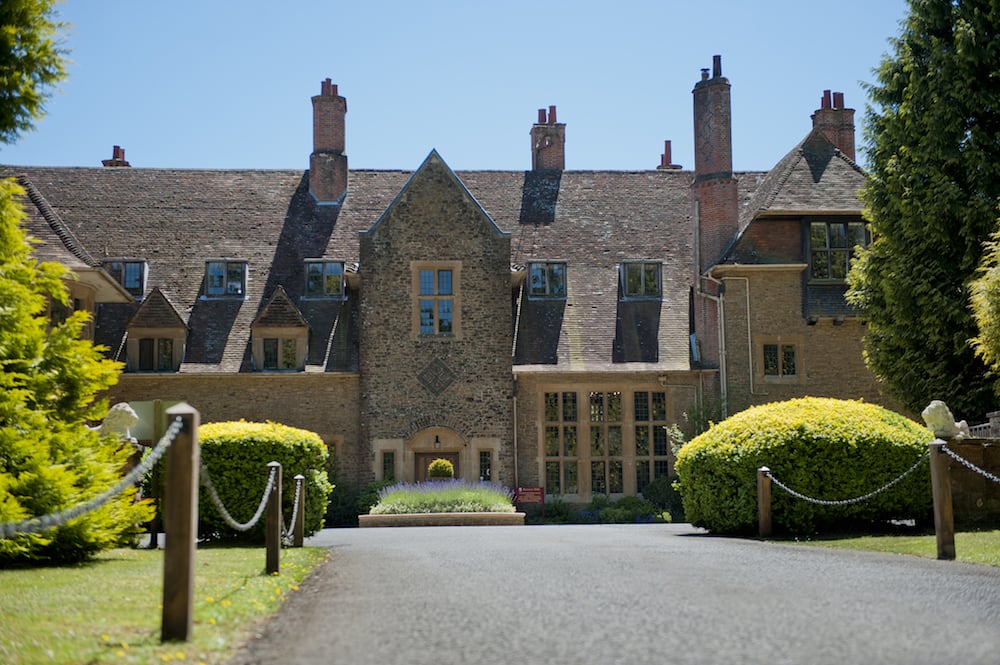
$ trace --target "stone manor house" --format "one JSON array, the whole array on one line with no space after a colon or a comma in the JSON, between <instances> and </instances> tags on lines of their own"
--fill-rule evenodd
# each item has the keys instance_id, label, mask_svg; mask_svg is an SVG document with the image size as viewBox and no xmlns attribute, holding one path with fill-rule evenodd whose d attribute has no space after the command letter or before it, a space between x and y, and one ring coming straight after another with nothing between
<instances>
[{"instance_id":1,"label":"stone manor house","mask_svg":"<svg viewBox=\"0 0 1000 665\"><path fill-rule=\"evenodd\" d=\"M72 305L94 313L89 335L126 366L110 402L187 401L201 411L202 420L271 420L318 432L334 452L337 483L362 485L374 479L421 480L431 459L449 458L463 479L489 478L509 486L543 486L548 495L583 501L596 494L631 495L673 470L666 425L689 430L691 416L718 408L730 414L754 404L813 394L885 403L861 356L862 323L844 301L845 276L852 249L868 240L857 193L865 177L855 161L854 114L839 93L824 92L809 133L768 172L735 172L732 165L730 87L717 56L693 87L695 163L692 171L671 163L669 140L658 167L640 171L565 171L566 124L557 121L555 106L540 110L530 132L530 171L453 171L434 149L415 170L349 170L345 139L346 100L328 78L312 101L315 143L307 171L131 168L120 148L98 168L2 167L25 188L28 222L39 259L60 261L73 270Z\"/></svg>"}]
</instances>

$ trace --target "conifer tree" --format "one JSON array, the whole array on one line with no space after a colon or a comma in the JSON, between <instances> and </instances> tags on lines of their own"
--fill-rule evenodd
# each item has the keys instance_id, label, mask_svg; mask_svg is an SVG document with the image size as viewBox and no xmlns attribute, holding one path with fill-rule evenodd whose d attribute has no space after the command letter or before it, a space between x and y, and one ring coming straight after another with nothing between
<instances>
[{"instance_id":1,"label":"conifer tree","mask_svg":"<svg viewBox=\"0 0 1000 665\"><path fill-rule=\"evenodd\" d=\"M933 399L943 399L961 418L980 419L995 408L992 373L975 354L970 341L977 333L970 307L969 286L983 257L984 245L994 230L1000 193L1000 3L995 0L912 0L899 37L890 41L894 49L877 68L877 83L869 85L866 137L869 177L862 193L874 241L861 252L849 276L849 300L859 307L868 325L864 346L867 364L904 407L918 413Z\"/></svg>"}]
</instances>

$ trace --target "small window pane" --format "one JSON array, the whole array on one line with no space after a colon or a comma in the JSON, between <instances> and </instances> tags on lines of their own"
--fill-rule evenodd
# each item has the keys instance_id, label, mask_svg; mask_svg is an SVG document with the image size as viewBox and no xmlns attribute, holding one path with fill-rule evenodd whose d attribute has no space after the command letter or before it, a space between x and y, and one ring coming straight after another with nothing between
<instances>
[{"instance_id":1,"label":"small window pane","mask_svg":"<svg viewBox=\"0 0 1000 665\"><path fill-rule=\"evenodd\" d=\"M622 429L618 426L613 427L608 427L607 435L608 447L608 456L622 456Z\"/></svg>"},{"instance_id":2,"label":"small window pane","mask_svg":"<svg viewBox=\"0 0 1000 665\"><path fill-rule=\"evenodd\" d=\"M649 421L649 394L645 392L638 392L634 394L634 417L636 421Z\"/></svg>"},{"instance_id":3,"label":"small window pane","mask_svg":"<svg viewBox=\"0 0 1000 665\"><path fill-rule=\"evenodd\" d=\"M435 271L431 270L420 270L420 295L434 295L435 281Z\"/></svg>"},{"instance_id":4,"label":"small window pane","mask_svg":"<svg viewBox=\"0 0 1000 665\"><path fill-rule=\"evenodd\" d=\"M435 330L434 319L434 300L420 300L420 330L421 334L434 334Z\"/></svg>"},{"instance_id":5,"label":"small window pane","mask_svg":"<svg viewBox=\"0 0 1000 665\"><path fill-rule=\"evenodd\" d=\"M490 481L492 472L492 451L480 451L479 477L481 481Z\"/></svg>"},{"instance_id":6,"label":"small window pane","mask_svg":"<svg viewBox=\"0 0 1000 665\"><path fill-rule=\"evenodd\" d=\"M820 222L814 222L810 224L810 246L815 249L824 249L828 247L827 240L827 224Z\"/></svg>"},{"instance_id":7,"label":"small window pane","mask_svg":"<svg viewBox=\"0 0 1000 665\"><path fill-rule=\"evenodd\" d=\"M162 338L157 340L157 369L161 371L168 371L173 369L173 339L167 338Z\"/></svg>"},{"instance_id":8,"label":"small window pane","mask_svg":"<svg viewBox=\"0 0 1000 665\"><path fill-rule=\"evenodd\" d=\"M545 429L545 455L548 457L558 457L560 453L559 430L559 426L547 426Z\"/></svg>"},{"instance_id":9,"label":"small window pane","mask_svg":"<svg viewBox=\"0 0 1000 665\"><path fill-rule=\"evenodd\" d=\"M564 481L564 493L569 494L574 494L578 493L578 472L577 463L573 461L563 463Z\"/></svg>"},{"instance_id":10,"label":"small window pane","mask_svg":"<svg viewBox=\"0 0 1000 665\"><path fill-rule=\"evenodd\" d=\"M668 439L666 429L662 426L653 426L654 449L653 452L655 456L666 456L669 454Z\"/></svg>"},{"instance_id":11,"label":"small window pane","mask_svg":"<svg viewBox=\"0 0 1000 665\"><path fill-rule=\"evenodd\" d=\"M154 369L154 346L155 340L151 338L143 338L139 340L139 349L138 370L150 371Z\"/></svg>"},{"instance_id":12,"label":"small window pane","mask_svg":"<svg viewBox=\"0 0 1000 665\"><path fill-rule=\"evenodd\" d=\"M649 430L648 426L637 426L635 429L635 438L636 456L649 456Z\"/></svg>"},{"instance_id":13,"label":"small window pane","mask_svg":"<svg viewBox=\"0 0 1000 665\"><path fill-rule=\"evenodd\" d=\"M774 344L765 344L763 347L763 374L769 376L779 376L779 365L778 346Z\"/></svg>"},{"instance_id":14,"label":"small window pane","mask_svg":"<svg viewBox=\"0 0 1000 665\"><path fill-rule=\"evenodd\" d=\"M593 494L607 494L606 469L605 462L591 462L591 482Z\"/></svg>"},{"instance_id":15,"label":"small window pane","mask_svg":"<svg viewBox=\"0 0 1000 665\"><path fill-rule=\"evenodd\" d=\"M545 268L545 264L531 264L529 272L529 293L533 296L544 296L548 294L547 283L547 276Z\"/></svg>"},{"instance_id":16,"label":"small window pane","mask_svg":"<svg viewBox=\"0 0 1000 665\"><path fill-rule=\"evenodd\" d=\"M601 457L606 456L606 441L604 431L602 427L596 427L591 429L591 456Z\"/></svg>"},{"instance_id":17,"label":"small window pane","mask_svg":"<svg viewBox=\"0 0 1000 665\"><path fill-rule=\"evenodd\" d=\"M227 266L227 295L243 295L244 263L229 263Z\"/></svg>"},{"instance_id":18,"label":"small window pane","mask_svg":"<svg viewBox=\"0 0 1000 665\"><path fill-rule=\"evenodd\" d=\"M395 481L395 455L394 451L384 451L382 454L382 479L388 481Z\"/></svg>"},{"instance_id":19,"label":"small window pane","mask_svg":"<svg viewBox=\"0 0 1000 665\"><path fill-rule=\"evenodd\" d=\"M830 272L828 264L828 254L825 252L817 252L813 251L811 255L811 267L813 277L819 279L825 279L830 277Z\"/></svg>"},{"instance_id":20,"label":"small window pane","mask_svg":"<svg viewBox=\"0 0 1000 665\"><path fill-rule=\"evenodd\" d=\"M306 263L306 295L312 297L319 297L324 294L323 271L323 266L319 263Z\"/></svg>"},{"instance_id":21,"label":"small window pane","mask_svg":"<svg viewBox=\"0 0 1000 665\"><path fill-rule=\"evenodd\" d=\"M559 422L559 393L545 393L544 399L545 407L545 420L549 422Z\"/></svg>"},{"instance_id":22,"label":"small window pane","mask_svg":"<svg viewBox=\"0 0 1000 665\"><path fill-rule=\"evenodd\" d=\"M652 412L652 419L658 421L666 420L666 392L654 392L652 395L652 403L653 407Z\"/></svg>"},{"instance_id":23,"label":"small window pane","mask_svg":"<svg viewBox=\"0 0 1000 665\"><path fill-rule=\"evenodd\" d=\"M341 263L337 262L331 262L326 264L325 269L325 295L332 296L339 296L343 294L342 274L343 268Z\"/></svg>"},{"instance_id":24,"label":"small window pane","mask_svg":"<svg viewBox=\"0 0 1000 665\"><path fill-rule=\"evenodd\" d=\"M263 369L277 369L278 365L278 339L274 338L265 338L263 341Z\"/></svg>"},{"instance_id":25,"label":"small window pane","mask_svg":"<svg viewBox=\"0 0 1000 665\"><path fill-rule=\"evenodd\" d=\"M134 295L138 295L142 293L142 274L143 263L129 262L125 264L123 287Z\"/></svg>"},{"instance_id":26,"label":"small window pane","mask_svg":"<svg viewBox=\"0 0 1000 665\"><path fill-rule=\"evenodd\" d=\"M636 481L637 491L641 493L649 485L650 479L650 464L648 460L640 460L636 462Z\"/></svg>"},{"instance_id":27,"label":"small window pane","mask_svg":"<svg viewBox=\"0 0 1000 665\"><path fill-rule=\"evenodd\" d=\"M867 234L865 225L861 223L848 223L849 245L851 247L860 246L864 247L867 246Z\"/></svg>"},{"instance_id":28,"label":"small window pane","mask_svg":"<svg viewBox=\"0 0 1000 665\"><path fill-rule=\"evenodd\" d=\"M577 457L577 430L575 426L566 426L563 432L564 442L564 456L569 457Z\"/></svg>"},{"instance_id":29,"label":"small window pane","mask_svg":"<svg viewBox=\"0 0 1000 665\"><path fill-rule=\"evenodd\" d=\"M607 420L613 422L621 421L622 417L621 392L614 392L612 393L607 393Z\"/></svg>"},{"instance_id":30,"label":"small window pane","mask_svg":"<svg viewBox=\"0 0 1000 665\"><path fill-rule=\"evenodd\" d=\"M639 264L626 264L626 296L633 297L643 295L642 280L642 266Z\"/></svg>"},{"instance_id":31,"label":"small window pane","mask_svg":"<svg viewBox=\"0 0 1000 665\"><path fill-rule=\"evenodd\" d=\"M577 396L575 392L562 392L563 406L563 420L569 422L577 422Z\"/></svg>"},{"instance_id":32,"label":"small window pane","mask_svg":"<svg viewBox=\"0 0 1000 665\"><path fill-rule=\"evenodd\" d=\"M565 264L561 263L553 263L549 265L549 295L557 297L566 297Z\"/></svg>"},{"instance_id":33,"label":"small window pane","mask_svg":"<svg viewBox=\"0 0 1000 665\"><path fill-rule=\"evenodd\" d=\"M669 461L665 460L655 460L653 463L653 471L654 479L662 477L669 477Z\"/></svg>"},{"instance_id":34,"label":"small window pane","mask_svg":"<svg viewBox=\"0 0 1000 665\"><path fill-rule=\"evenodd\" d=\"M452 300L438 300L438 307L439 321L438 332L443 334L452 333L453 329Z\"/></svg>"},{"instance_id":35,"label":"small window pane","mask_svg":"<svg viewBox=\"0 0 1000 665\"><path fill-rule=\"evenodd\" d=\"M206 291L207 295L225 295L225 279L226 271L225 264L220 262L212 262L208 264L207 275L207 280Z\"/></svg>"},{"instance_id":36,"label":"small window pane","mask_svg":"<svg viewBox=\"0 0 1000 665\"><path fill-rule=\"evenodd\" d=\"M786 376L792 376L796 375L796 370L795 347L792 345L782 345L781 375Z\"/></svg>"},{"instance_id":37,"label":"small window pane","mask_svg":"<svg viewBox=\"0 0 1000 665\"><path fill-rule=\"evenodd\" d=\"M297 367L297 347L296 340L292 339L282 339L282 367L285 369L293 369Z\"/></svg>"},{"instance_id":38,"label":"small window pane","mask_svg":"<svg viewBox=\"0 0 1000 665\"><path fill-rule=\"evenodd\" d=\"M452 270L438 270L438 295L452 295Z\"/></svg>"},{"instance_id":39,"label":"small window pane","mask_svg":"<svg viewBox=\"0 0 1000 665\"><path fill-rule=\"evenodd\" d=\"M660 265L652 263L644 264L644 288L643 295L653 297L660 295Z\"/></svg>"},{"instance_id":40,"label":"small window pane","mask_svg":"<svg viewBox=\"0 0 1000 665\"><path fill-rule=\"evenodd\" d=\"M609 493L623 493L623 464L621 460L614 460L609 462L608 467L609 467L608 490Z\"/></svg>"},{"instance_id":41,"label":"small window pane","mask_svg":"<svg viewBox=\"0 0 1000 665\"><path fill-rule=\"evenodd\" d=\"M546 492L550 494L561 494L562 490L560 480L560 462L546 462L545 468L546 470Z\"/></svg>"},{"instance_id":42,"label":"small window pane","mask_svg":"<svg viewBox=\"0 0 1000 665\"><path fill-rule=\"evenodd\" d=\"M844 248L848 247L846 225L839 223L829 224L829 228L830 248Z\"/></svg>"}]
</instances>

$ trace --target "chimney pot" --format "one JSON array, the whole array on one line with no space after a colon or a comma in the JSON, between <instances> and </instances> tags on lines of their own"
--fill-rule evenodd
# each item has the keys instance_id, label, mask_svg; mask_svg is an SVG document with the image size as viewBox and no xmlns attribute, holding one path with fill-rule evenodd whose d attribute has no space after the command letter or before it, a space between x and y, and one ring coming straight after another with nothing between
<instances>
[{"instance_id":1,"label":"chimney pot","mask_svg":"<svg viewBox=\"0 0 1000 665\"><path fill-rule=\"evenodd\" d=\"M713 55L713 78L717 78L722 76L721 55Z\"/></svg>"},{"instance_id":2,"label":"chimney pot","mask_svg":"<svg viewBox=\"0 0 1000 665\"><path fill-rule=\"evenodd\" d=\"M702 68L701 71L701 80L708 80L709 78L709 69L707 68Z\"/></svg>"},{"instance_id":3,"label":"chimney pot","mask_svg":"<svg viewBox=\"0 0 1000 665\"><path fill-rule=\"evenodd\" d=\"M537 124L545 124L547 120L546 111L543 107L543 109L538 109L538 117Z\"/></svg>"},{"instance_id":4,"label":"chimney pot","mask_svg":"<svg viewBox=\"0 0 1000 665\"><path fill-rule=\"evenodd\" d=\"M549 124L556 124L557 120L556 119L556 105L550 105L549 107L548 120Z\"/></svg>"},{"instance_id":5,"label":"chimney pot","mask_svg":"<svg viewBox=\"0 0 1000 665\"><path fill-rule=\"evenodd\" d=\"M844 92L833 92L833 108L837 109L841 109L845 108L844 103Z\"/></svg>"},{"instance_id":6,"label":"chimney pot","mask_svg":"<svg viewBox=\"0 0 1000 665\"><path fill-rule=\"evenodd\" d=\"M821 109L827 109L832 108L831 95L831 90L824 90L823 95L821 101Z\"/></svg>"}]
</instances>

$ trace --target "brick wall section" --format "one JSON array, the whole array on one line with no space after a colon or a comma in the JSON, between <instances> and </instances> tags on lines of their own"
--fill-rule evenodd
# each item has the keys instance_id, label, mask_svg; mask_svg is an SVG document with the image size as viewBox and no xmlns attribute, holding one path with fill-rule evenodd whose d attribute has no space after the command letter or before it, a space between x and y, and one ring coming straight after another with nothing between
<instances>
[{"instance_id":1,"label":"brick wall section","mask_svg":"<svg viewBox=\"0 0 1000 665\"><path fill-rule=\"evenodd\" d=\"M181 374L122 374L117 385L106 394L110 404L126 401L185 401L199 411L202 423L244 419L258 422L269 420L315 432L332 448L336 444L337 476L354 483L367 482L370 472L369 459L357 454L359 433L358 408L358 375L354 373L281 373L200 374L185 373Z\"/></svg>"},{"instance_id":2,"label":"brick wall section","mask_svg":"<svg viewBox=\"0 0 1000 665\"><path fill-rule=\"evenodd\" d=\"M362 447L370 449L377 440L409 439L417 428L448 426L467 442L474 438L498 440L493 478L506 484L513 481L513 434L511 357L512 339L510 272L510 238L491 223L436 153L432 153L375 228L362 235L360 248L361 282L361 397ZM411 263L420 261L461 261L456 319L460 317L461 334L447 337L415 336L413 328L414 305ZM439 392L429 389L417 377L436 360L453 375L453 382Z\"/></svg>"},{"instance_id":3,"label":"brick wall section","mask_svg":"<svg viewBox=\"0 0 1000 665\"><path fill-rule=\"evenodd\" d=\"M802 316L802 269L790 268L786 270L765 270L727 271L725 301L727 368L727 388L730 414L748 406L809 395L849 399L859 399L898 410L898 405L880 394L878 383L865 366L862 353L863 324L850 316L837 326L832 319L821 319L811 327ZM798 344L797 364L800 375L797 381L764 379L759 364L759 347L764 337L770 342ZM750 282L750 345L747 338L746 277ZM753 394L751 394L751 353L753 357Z\"/></svg>"}]
</instances>

